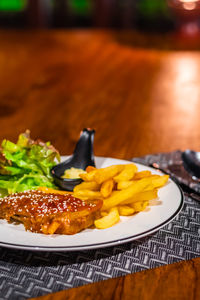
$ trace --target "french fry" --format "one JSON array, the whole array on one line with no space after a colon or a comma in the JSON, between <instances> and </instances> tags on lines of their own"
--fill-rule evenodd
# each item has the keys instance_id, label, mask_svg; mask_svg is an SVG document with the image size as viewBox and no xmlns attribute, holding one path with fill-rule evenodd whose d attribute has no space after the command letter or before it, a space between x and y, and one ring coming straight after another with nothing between
<instances>
[{"instance_id":1,"label":"french fry","mask_svg":"<svg viewBox=\"0 0 200 300\"><path fill-rule=\"evenodd\" d=\"M165 185L167 182L169 178L169 175L161 175L163 176L157 175L152 175L148 177L145 178L148 179L149 179L150 183L145 189L145 191L147 191L151 190L155 188L159 188Z\"/></svg>"},{"instance_id":2,"label":"french fry","mask_svg":"<svg viewBox=\"0 0 200 300\"><path fill-rule=\"evenodd\" d=\"M136 180L141 179L145 177L151 176L152 175L151 171L147 170L143 171L137 172L134 174L134 178L132 179Z\"/></svg>"},{"instance_id":3,"label":"french fry","mask_svg":"<svg viewBox=\"0 0 200 300\"><path fill-rule=\"evenodd\" d=\"M118 210L116 207L112 207L114 208L111 208L108 214L108 215L105 216L101 218L94 221L94 224L96 228L101 229L105 229L110 227L114 225L118 222L119 222L120 218Z\"/></svg>"},{"instance_id":4,"label":"french fry","mask_svg":"<svg viewBox=\"0 0 200 300\"><path fill-rule=\"evenodd\" d=\"M94 166L87 166L86 171L88 173L96 169Z\"/></svg>"},{"instance_id":5,"label":"french fry","mask_svg":"<svg viewBox=\"0 0 200 300\"><path fill-rule=\"evenodd\" d=\"M46 193L50 193L63 194L72 194L72 192L59 190L54 189L45 187L40 187L37 189Z\"/></svg>"},{"instance_id":6,"label":"french fry","mask_svg":"<svg viewBox=\"0 0 200 300\"><path fill-rule=\"evenodd\" d=\"M130 186L136 182L134 180L130 181L132 180L128 181L121 181L117 183L117 189L120 190L128 188Z\"/></svg>"},{"instance_id":7,"label":"french fry","mask_svg":"<svg viewBox=\"0 0 200 300\"><path fill-rule=\"evenodd\" d=\"M141 202L136 202L131 205L131 206L135 211L136 212L142 211L148 206L149 202L148 201L145 201Z\"/></svg>"},{"instance_id":8,"label":"french fry","mask_svg":"<svg viewBox=\"0 0 200 300\"><path fill-rule=\"evenodd\" d=\"M100 185L98 184L94 181L89 181L91 182L83 182L76 186L75 187L73 191L75 193L80 190L84 190L87 189L85 190L99 191L100 189Z\"/></svg>"},{"instance_id":9,"label":"french fry","mask_svg":"<svg viewBox=\"0 0 200 300\"><path fill-rule=\"evenodd\" d=\"M152 181L153 186L156 188L164 186L167 182L169 178L169 175L163 175L156 178L153 178Z\"/></svg>"},{"instance_id":10,"label":"french fry","mask_svg":"<svg viewBox=\"0 0 200 300\"><path fill-rule=\"evenodd\" d=\"M131 215L135 213L135 209L133 207L124 205L122 206L120 206L118 207L119 215L123 216L127 216Z\"/></svg>"},{"instance_id":11,"label":"french fry","mask_svg":"<svg viewBox=\"0 0 200 300\"><path fill-rule=\"evenodd\" d=\"M97 169L95 169L87 173L85 173L79 174L80 178L87 182L90 181L94 181L94 177L96 172L97 172Z\"/></svg>"},{"instance_id":12,"label":"french fry","mask_svg":"<svg viewBox=\"0 0 200 300\"><path fill-rule=\"evenodd\" d=\"M74 197L81 198L79 199L86 200L101 199L102 199L102 194L98 191L94 191L83 189L85 190L79 190L73 193Z\"/></svg>"},{"instance_id":13,"label":"french fry","mask_svg":"<svg viewBox=\"0 0 200 300\"><path fill-rule=\"evenodd\" d=\"M101 211L101 216L103 217L108 215L108 212L106 211Z\"/></svg>"},{"instance_id":14,"label":"french fry","mask_svg":"<svg viewBox=\"0 0 200 300\"><path fill-rule=\"evenodd\" d=\"M126 189L119 191L117 191L113 196L113 194L109 197L105 199L104 200L103 206L102 210L106 210L110 208L118 205L122 202L128 199L141 192L146 188L147 188L150 183L151 182L147 179L149 178L145 178L137 181L135 181L137 182Z\"/></svg>"},{"instance_id":15,"label":"french fry","mask_svg":"<svg viewBox=\"0 0 200 300\"><path fill-rule=\"evenodd\" d=\"M154 179L157 179L161 176L159 175L152 175L151 173L151 175L135 180L135 176L133 180L125 181L119 181L117 184L117 188L118 190L122 190L127 188L133 184L134 184L140 180L144 178L147 178L149 181L149 183L152 183ZM153 184L150 184L152 185L148 187L148 189L152 189L157 186L154 186L156 185L156 181L155 181L155 185Z\"/></svg>"},{"instance_id":16,"label":"french fry","mask_svg":"<svg viewBox=\"0 0 200 300\"><path fill-rule=\"evenodd\" d=\"M133 164L128 164L126 165L125 165L123 170L116 176L114 178L115 182L126 181L127 181L133 178L134 175L137 171L137 166Z\"/></svg>"},{"instance_id":17,"label":"french fry","mask_svg":"<svg viewBox=\"0 0 200 300\"><path fill-rule=\"evenodd\" d=\"M46 234L54 234L60 225L60 223L55 221L53 221L50 225L46 224L42 225L42 232Z\"/></svg>"},{"instance_id":18,"label":"french fry","mask_svg":"<svg viewBox=\"0 0 200 300\"><path fill-rule=\"evenodd\" d=\"M103 206L101 210L101 218L94 221L96 228L102 229L107 228L112 226L120 220L120 216L129 216L144 210L149 205L149 201L157 198L158 196L157 192L159 188L165 185L169 177L168 175L161 175L153 174L148 170L138 172L135 164L127 164L123 165L113 165L105 168L97 169L91 166L87 166L86 173L80 174L80 176L83 180L83 182L75 187L73 194L74 196L83 200L103 199ZM52 224L52 229L50 228L52 233L54 229Z\"/></svg>"},{"instance_id":19,"label":"french fry","mask_svg":"<svg viewBox=\"0 0 200 300\"><path fill-rule=\"evenodd\" d=\"M149 179L149 185L146 189L146 190L150 190L155 188L159 188L165 185L167 182L169 178L169 175L162 175L152 174L146 177L145 177L148 181ZM117 188L118 190L122 190L127 188L131 186L131 185L136 183L139 180L131 180L129 181L121 181L117 183Z\"/></svg>"},{"instance_id":20,"label":"french fry","mask_svg":"<svg viewBox=\"0 0 200 300\"><path fill-rule=\"evenodd\" d=\"M48 228L48 233L50 234L54 234L60 225L60 223L55 221L53 221Z\"/></svg>"},{"instance_id":21,"label":"french fry","mask_svg":"<svg viewBox=\"0 0 200 300\"><path fill-rule=\"evenodd\" d=\"M156 174L152 174L146 177L147 178L153 180L159 178L163 176L161 175Z\"/></svg>"},{"instance_id":22,"label":"french fry","mask_svg":"<svg viewBox=\"0 0 200 300\"><path fill-rule=\"evenodd\" d=\"M109 179L112 178L118 174L124 169L124 165L113 165L105 168L97 169L94 175L94 180L98 183L100 184ZM93 170L91 173L94 172ZM90 174L89 172L88 174Z\"/></svg>"},{"instance_id":23,"label":"french fry","mask_svg":"<svg viewBox=\"0 0 200 300\"><path fill-rule=\"evenodd\" d=\"M102 183L100 191L103 197L105 198L109 196L110 196L110 195L112 192L113 186L114 188L114 183L113 179L110 179L106 180L106 181Z\"/></svg>"},{"instance_id":24,"label":"french fry","mask_svg":"<svg viewBox=\"0 0 200 300\"><path fill-rule=\"evenodd\" d=\"M156 199L158 195L157 194L157 189L153 189L153 190L146 191L136 194L132 197L126 200L121 202L121 204L125 205L127 204L131 204L136 202L140 202L149 200Z\"/></svg>"}]
</instances>

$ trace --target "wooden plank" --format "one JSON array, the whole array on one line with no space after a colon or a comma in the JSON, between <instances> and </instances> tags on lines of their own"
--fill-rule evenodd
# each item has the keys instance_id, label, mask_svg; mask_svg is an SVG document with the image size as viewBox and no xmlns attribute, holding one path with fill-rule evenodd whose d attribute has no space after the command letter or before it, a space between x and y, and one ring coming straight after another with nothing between
<instances>
[{"instance_id":1,"label":"wooden plank","mask_svg":"<svg viewBox=\"0 0 200 300\"><path fill-rule=\"evenodd\" d=\"M200 299L200 291L198 287L200 283L200 257L189 261L185 261L149 270L140 272L122 277L107 280L63 291L32 299L49 300L73 300L77 299L92 300L94 299L99 300L121 300L119 299L128 300L136 299L149 300L157 299L162 300L185 300Z\"/></svg>"},{"instance_id":2,"label":"wooden plank","mask_svg":"<svg viewBox=\"0 0 200 300\"><path fill-rule=\"evenodd\" d=\"M166 51L142 49L127 45L119 41L114 33L94 31L60 31L46 32L36 31L26 32L0 31L1 46L0 51L0 139L7 138L16 140L18 133L29 127L33 136L52 141L62 154L71 154L82 127L90 127L96 129L95 142L95 155L110 156L121 158L129 158L150 153L189 148L200 149L200 120L199 116L200 72L200 54L196 52L186 52Z\"/></svg>"}]
</instances>

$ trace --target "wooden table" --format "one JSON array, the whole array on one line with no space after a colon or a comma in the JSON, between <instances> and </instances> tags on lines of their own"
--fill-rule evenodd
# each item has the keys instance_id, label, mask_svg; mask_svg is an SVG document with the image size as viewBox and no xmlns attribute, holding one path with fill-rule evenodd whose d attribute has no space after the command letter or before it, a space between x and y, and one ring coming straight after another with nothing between
<instances>
[{"instance_id":1,"label":"wooden table","mask_svg":"<svg viewBox=\"0 0 200 300\"><path fill-rule=\"evenodd\" d=\"M46 141L50 140L61 154L68 154L72 152L80 132L85 126L96 129L94 151L97 156L107 156L126 159L150 153L189 149L200 150L200 61L199 42L189 41L173 37L153 37L131 33L100 31L71 31L0 31L0 139L7 138L15 142L19 133L29 129L33 138L40 138ZM110 280L91 285L69 290L56 296L46 296L41 299L191 299L199 299L200 260L198 258L190 261L179 263ZM102 295L102 288L107 291Z\"/></svg>"}]
</instances>

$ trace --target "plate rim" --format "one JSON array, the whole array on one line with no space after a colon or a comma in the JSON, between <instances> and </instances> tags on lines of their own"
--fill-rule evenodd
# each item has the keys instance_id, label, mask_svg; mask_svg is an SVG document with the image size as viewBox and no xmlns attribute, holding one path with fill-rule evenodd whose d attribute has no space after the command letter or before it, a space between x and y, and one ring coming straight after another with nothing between
<instances>
[{"instance_id":1,"label":"plate rim","mask_svg":"<svg viewBox=\"0 0 200 300\"><path fill-rule=\"evenodd\" d=\"M107 247L126 243L131 241L138 240L145 237L150 235L162 228L166 225L170 223L178 214L182 209L184 204L184 194L179 184L173 180L170 176L170 180L176 185L179 190L181 196L180 203L178 207L174 213L166 220L150 229L147 230L141 233L135 234L133 236L129 236L127 237L114 240L105 242L99 242L85 245L67 246L40 246L24 245L12 243L0 242L0 246L3 247L13 249L17 249L33 251L46 251L50 252L63 251L72 251L89 250ZM134 163L133 161L129 160L115 158L111 157L106 157L98 156L95 158L106 159L113 159L120 160L132 163ZM153 169L153 168L144 164L135 162L137 163L136 164ZM164 174L162 171L160 173ZM64 157L68 157L66 156L61 156Z\"/></svg>"}]
</instances>

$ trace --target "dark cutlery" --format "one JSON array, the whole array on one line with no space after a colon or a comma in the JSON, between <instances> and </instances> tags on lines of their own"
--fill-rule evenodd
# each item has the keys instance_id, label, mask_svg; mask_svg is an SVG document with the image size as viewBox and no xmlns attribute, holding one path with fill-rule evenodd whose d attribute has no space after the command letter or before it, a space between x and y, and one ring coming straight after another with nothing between
<instances>
[{"instance_id":1,"label":"dark cutlery","mask_svg":"<svg viewBox=\"0 0 200 300\"><path fill-rule=\"evenodd\" d=\"M200 152L196 152L188 149L183 152L182 151L182 156L183 164L185 168L191 175L197 177L195 178L200 178Z\"/></svg>"},{"instance_id":2,"label":"dark cutlery","mask_svg":"<svg viewBox=\"0 0 200 300\"><path fill-rule=\"evenodd\" d=\"M181 188L186 195L192 198L197 201L200 201L200 194L192 189L187 185L182 182L181 182L175 177L170 174L170 172L166 172L168 171L162 169L159 165L158 163L153 163L149 165L151 167L157 170L162 172L162 173L170 175L171 179Z\"/></svg>"}]
</instances>

